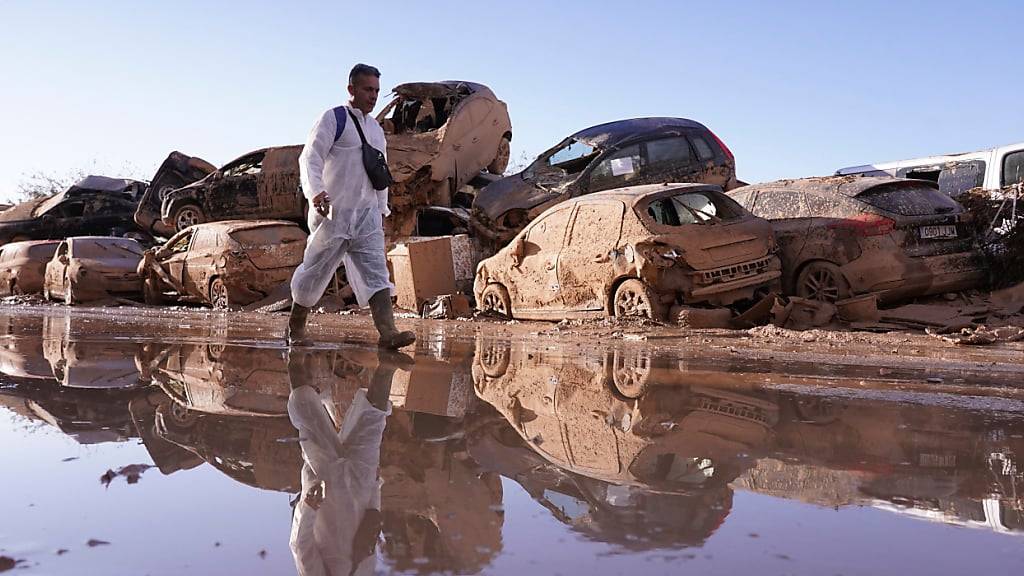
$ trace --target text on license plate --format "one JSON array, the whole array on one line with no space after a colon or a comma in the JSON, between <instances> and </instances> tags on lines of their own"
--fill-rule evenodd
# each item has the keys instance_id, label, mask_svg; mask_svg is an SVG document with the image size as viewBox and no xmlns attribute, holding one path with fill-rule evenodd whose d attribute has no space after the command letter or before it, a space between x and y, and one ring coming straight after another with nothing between
<instances>
[{"instance_id":1,"label":"text on license plate","mask_svg":"<svg viewBox=\"0 0 1024 576\"><path fill-rule=\"evenodd\" d=\"M956 225L935 225L933 226L923 226L919 229L921 239L957 238Z\"/></svg>"}]
</instances>

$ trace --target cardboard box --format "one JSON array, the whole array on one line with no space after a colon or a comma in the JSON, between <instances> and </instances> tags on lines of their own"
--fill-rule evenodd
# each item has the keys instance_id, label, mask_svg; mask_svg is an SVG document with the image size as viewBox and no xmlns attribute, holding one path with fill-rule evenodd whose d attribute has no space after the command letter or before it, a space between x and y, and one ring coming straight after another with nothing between
<instances>
[{"instance_id":1,"label":"cardboard box","mask_svg":"<svg viewBox=\"0 0 1024 576\"><path fill-rule=\"evenodd\" d=\"M471 375L446 362L428 358L418 359L411 372L403 370L396 370L390 394L390 399L394 407L411 412L420 412L449 417L464 417L473 397L473 385Z\"/></svg>"},{"instance_id":2,"label":"cardboard box","mask_svg":"<svg viewBox=\"0 0 1024 576\"><path fill-rule=\"evenodd\" d=\"M424 301L437 296L456 293L456 287L451 246L451 236L434 238L412 239L400 243L388 253L388 260L392 268L398 307L420 313Z\"/></svg>"}]
</instances>

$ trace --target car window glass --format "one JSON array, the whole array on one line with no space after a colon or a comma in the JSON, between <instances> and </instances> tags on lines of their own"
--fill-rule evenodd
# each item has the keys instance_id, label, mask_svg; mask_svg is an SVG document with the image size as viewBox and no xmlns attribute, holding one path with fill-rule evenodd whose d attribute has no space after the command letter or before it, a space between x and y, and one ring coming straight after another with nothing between
<instances>
[{"instance_id":1,"label":"car window glass","mask_svg":"<svg viewBox=\"0 0 1024 576\"><path fill-rule=\"evenodd\" d=\"M559 167L564 169L571 173L575 172L564 165L571 164L575 161L590 157L596 153L595 149L591 146L582 142L572 140L553 153L546 161L550 166ZM579 169L586 165L584 162Z\"/></svg>"},{"instance_id":2,"label":"car window glass","mask_svg":"<svg viewBox=\"0 0 1024 576\"><path fill-rule=\"evenodd\" d=\"M56 244L40 244L31 247L28 251L29 256L36 258L43 258L48 259L52 257L56 250Z\"/></svg>"},{"instance_id":3,"label":"car window glass","mask_svg":"<svg viewBox=\"0 0 1024 576\"><path fill-rule=\"evenodd\" d=\"M892 213L907 216L951 213L957 210L959 204L941 192L925 185L882 185L871 188L857 195L857 199L870 205Z\"/></svg>"},{"instance_id":4,"label":"car window glass","mask_svg":"<svg viewBox=\"0 0 1024 576\"><path fill-rule=\"evenodd\" d=\"M565 236L565 232L571 212L571 208L566 208L550 213L532 227L529 232L527 237L527 241L538 246L543 250L550 250L560 248Z\"/></svg>"},{"instance_id":5,"label":"car window glass","mask_svg":"<svg viewBox=\"0 0 1024 576\"><path fill-rule=\"evenodd\" d=\"M984 181L985 161L974 161L953 163L946 166L940 171L936 180L941 192L952 197L956 197L973 188L981 187Z\"/></svg>"},{"instance_id":6,"label":"car window glass","mask_svg":"<svg viewBox=\"0 0 1024 576\"><path fill-rule=\"evenodd\" d=\"M643 169L639 143L614 152L601 161L591 172L590 179L589 191L596 191L625 186L630 182L640 177Z\"/></svg>"},{"instance_id":7,"label":"car window glass","mask_svg":"<svg viewBox=\"0 0 1024 576\"><path fill-rule=\"evenodd\" d=\"M296 226L275 226L273 227L263 227L251 229L239 230L230 233L231 238L237 242L244 248L254 248L280 244L287 244L304 241L306 234Z\"/></svg>"},{"instance_id":8,"label":"car window glass","mask_svg":"<svg viewBox=\"0 0 1024 576\"><path fill-rule=\"evenodd\" d=\"M783 190L761 190L757 196L754 207L751 211L756 215L770 220L792 218L806 217L807 210L803 203L804 195L799 193Z\"/></svg>"},{"instance_id":9,"label":"car window glass","mask_svg":"<svg viewBox=\"0 0 1024 576\"><path fill-rule=\"evenodd\" d=\"M646 143L647 165L651 170L667 170L694 164L695 160L693 153L685 137L676 137L651 141Z\"/></svg>"},{"instance_id":10,"label":"car window glass","mask_svg":"<svg viewBox=\"0 0 1024 576\"><path fill-rule=\"evenodd\" d=\"M76 242L74 249L74 256L77 258L122 258L131 255L141 255L142 251L141 247L138 243L123 239L109 238L111 239L80 241Z\"/></svg>"},{"instance_id":11,"label":"car window glass","mask_svg":"<svg viewBox=\"0 0 1024 576\"><path fill-rule=\"evenodd\" d=\"M194 234L194 230L192 233L184 235L180 238L172 245L170 249L172 253L179 253L187 251L191 239Z\"/></svg>"},{"instance_id":12,"label":"car window glass","mask_svg":"<svg viewBox=\"0 0 1024 576\"><path fill-rule=\"evenodd\" d=\"M1018 184L1024 181L1024 150L1008 153L1004 158L1003 165L1001 183L1002 186L1008 186Z\"/></svg>"},{"instance_id":13,"label":"car window glass","mask_svg":"<svg viewBox=\"0 0 1024 576\"><path fill-rule=\"evenodd\" d=\"M692 136L691 139L697 152L698 158L702 161L710 160L714 158L714 153L712 149L704 138L699 136Z\"/></svg>"},{"instance_id":14,"label":"car window glass","mask_svg":"<svg viewBox=\"0 0 1024 576\"><path fill-rule=\"evenodd\" d=\"M261 170L264 153L248 156L226 167L222 170L224 177L230 177L246 175L253 175L258 174Z\"/></svg>"},{"instance_id":15,"label":"car window glass","mask_svg":"<svg viewBox=\"0 0 1024 576\"><path fill-rule=\"evenodd\" d=\"M60 204L57 208L48 213L56 217L67 218L81 217L84 214L85 206L84 202L80 200L75 200Z\"/></svg>"},{"instance_id":16,"label":"car window glass","mask_svg":"<svg viewBox=\"0 0 1024 576\"><path fill-rule=\"evenodd\" d=\"M677 226L724 220L736 219L744 214L742 208L726 196L707 191L695 191L682 193L652 201L648 206L647 213L656 223L667 226Z\"/></svg>"}]
</instances>

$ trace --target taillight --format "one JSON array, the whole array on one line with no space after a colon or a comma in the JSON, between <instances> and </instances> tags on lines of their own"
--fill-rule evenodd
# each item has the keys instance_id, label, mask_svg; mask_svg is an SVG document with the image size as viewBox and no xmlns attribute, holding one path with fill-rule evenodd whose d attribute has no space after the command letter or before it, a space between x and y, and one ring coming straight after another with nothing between
<instances>
[{"instance_id":1,"label":"taillight","mask_svg":"<svg viewBox=\"0 0 1024 576\"><path fill-rule=\"evenodd\" d=\"M725 144L713 131L709 130L708 131L721 149L730 160L735 160L734 156L730 149Z\"/></svg>"},{"instance_id":2,"label":"taillight","mask_svg":"<svg viewBox=\"0 0 1024 576\"><path fill-rule=\"evenodd\" d=\"M857 236L865 237L885 235L893 231L896 224L894 220L883 216L872 214L861 214L851 218L841 219L830 224L829 228L849 231Z\"/></svg>"}]
</instances>

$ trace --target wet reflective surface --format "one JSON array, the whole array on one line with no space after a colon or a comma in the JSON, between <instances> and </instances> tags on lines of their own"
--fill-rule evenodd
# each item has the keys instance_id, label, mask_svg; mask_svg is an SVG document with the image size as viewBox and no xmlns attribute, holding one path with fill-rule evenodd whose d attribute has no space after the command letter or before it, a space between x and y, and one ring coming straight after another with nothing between
<instances>
[{"instance_id":1,"label":"wet reflective surface","mask_svg":"<svg viewBox=\"0 0 1024 576\"><path fill-rule=\"evenodd\" d=\"M1019 574L1024 570L1024 406L1020 388L978 374L936 374L814 365L714 361L619 343L602 350L487 338L426 335L406 354L382 354L366 345L322 346L290 354L275 341L241 326L144 331L66 312L0 316L0 437L5 462L0 469L0 553L28 574L226 574L477 573L502 574L737 573L741 570L772 574Z\"/></svg>"}]
</instances>

